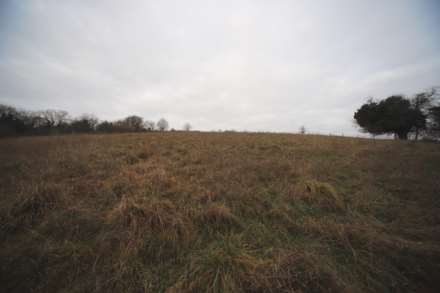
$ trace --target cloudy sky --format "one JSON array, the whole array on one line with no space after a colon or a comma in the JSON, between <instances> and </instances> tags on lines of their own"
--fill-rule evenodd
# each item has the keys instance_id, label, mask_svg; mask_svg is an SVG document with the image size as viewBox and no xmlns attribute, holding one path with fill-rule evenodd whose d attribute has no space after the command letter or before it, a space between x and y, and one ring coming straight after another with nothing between
<instances>
[{"instance_id":1,"label":"cloudy sky","mask_svg":"<svg viewBox=\"0 0 440 293\"><path fill-rule=\"evenodd\" d=\"M400 93L408 95L440 84L440 1L408 0L366 1L252 0L119 1L0 0L0 102L30 110L47 109L63 109L74 115L92 113L103 119L118 119L132 113L154 121L163 116L168 119L172 127L179 128L188 120L198 130L233 129L294 132L302 125L313 132L357 135L357 130L352 121L353 112L371 95L378 98Z\"/></svg>"}]
</instances>

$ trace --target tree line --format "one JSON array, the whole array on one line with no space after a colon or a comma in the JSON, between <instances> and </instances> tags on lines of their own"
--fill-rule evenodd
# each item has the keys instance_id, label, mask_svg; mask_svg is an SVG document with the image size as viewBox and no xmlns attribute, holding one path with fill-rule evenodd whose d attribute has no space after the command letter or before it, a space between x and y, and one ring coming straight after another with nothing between
<instances>
[{"instance_id":1,"label":"tree line","mask_svg":"<svg viewBox=\"0 0 440 293\"><path fill-rule=\"evenodd\" d=\"M394 95L381 100L370 98L354 113L354 120L360 127L362 131L375 135L388 134L394 134L396 138L405 140L412 137L416 140L421 137L431 139L440 139L440 97L438 89L434 88L428 91L421 92L411 97L407 97L403 95ZM103 133L126 132L159 131L166 131L170 128L168 121L163 118L156 122L144 119L140 116L132 115L116 121L100 121L95 115L85 114L73 119L67 111L57 110L29 111L19 110L14 107L0 104L0 136L61 134L72 133L91 133L96 132ZM192 127L189 123L184 123L183 130L190 131ZM301 133L305 133L305 128L301 127Z\"/></svg>"},{"instance_id":2,"label":"tree line","mask_svg":"<svg viewBox=\"0 0 440 293\"><path fill-rule=\"evenodd\" d=\"M417 140L421 137L425 139L433 139L438 140L440 137L440 99L438 89L433 88L430 90L422 92L410 97L402 95L394 95L381 100L371 98L354 113L354 119L363 131L373 135L392 134L399 139L406 140L410 138Z\"/></svg>"},{"instance_id":3,"label":"tree line","mask_svg":"<svg viewBox=\"0 0 440 293\"><path fill-rule=\"evenodd\" d=\"M73 118L69 115L67 111L59 110L27 111L19 110L14 107L0 104L0 136L29 135L68 134L66 133L89 133L98 132L103 133L126 132L161 131L165 131L169 130L169 124L167 120L162 118L156 122L144 119L140 116L132 115L120 120L112 121L100 121L95 115L86 114ZM191 130L191 125L187 122L182 128L187 131Z\"/></svg>"}]
</instances>

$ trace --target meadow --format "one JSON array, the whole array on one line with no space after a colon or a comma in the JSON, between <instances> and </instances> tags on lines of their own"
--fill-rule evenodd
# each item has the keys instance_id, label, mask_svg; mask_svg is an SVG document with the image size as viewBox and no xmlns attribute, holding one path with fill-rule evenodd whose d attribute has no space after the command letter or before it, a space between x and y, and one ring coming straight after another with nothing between
<instances>
[{"instance_id":1,"label":"meadow","mask_svg":"<svg viewBox=\"0 0 440 293\"><path fill-rule=\"evenodd\" d=\"M0 292L353 292L440 292L440 145L432 143L286 134L170 132L130 134L43 136L0 139Z\"/></svg>"}]
</instances>

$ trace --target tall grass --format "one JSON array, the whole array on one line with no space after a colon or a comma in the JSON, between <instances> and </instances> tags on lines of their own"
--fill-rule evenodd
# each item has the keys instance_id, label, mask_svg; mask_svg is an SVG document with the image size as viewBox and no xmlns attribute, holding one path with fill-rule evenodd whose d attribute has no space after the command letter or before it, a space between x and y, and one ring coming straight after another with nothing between
<instances>
[{"instance_id":1,"label":"tall grass","mask_svg":"<svg viewBox=\"0 0 440 293\"><path fill-rule=\"evenodd\" d=\"M0 291L9 292L435 292L440 291L440 200L440 149L437 144L373 140L307 135L235 133L176 133L162 133L64 136L0 139Z\"/></svg>"}]
</instances>

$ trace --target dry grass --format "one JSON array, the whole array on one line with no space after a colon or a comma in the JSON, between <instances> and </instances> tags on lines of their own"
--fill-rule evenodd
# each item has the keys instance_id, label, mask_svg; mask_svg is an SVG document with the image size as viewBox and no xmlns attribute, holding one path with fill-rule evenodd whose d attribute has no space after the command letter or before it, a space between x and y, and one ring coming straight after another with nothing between
<instances>
[{"instance_id":1,"label":"dry grass","mask_svg":"<svg viewBox=\"0 0 440 293\"><path fill-rule=\"evenodd\" d=\"M300 135L276 134L174 132L165 133L31 137L0 140L0 282L5 292L438 292L440 273L440 148L436 144Z\"/></svg>"},{"instance_id":2,"label":"dry grass","mask_svg":"<svg viewBox=\"0 0 440 293\"><path fill-rule=\"evenodd\" d=\"M255 257L245 243L242 242L239 236L235 235L228 235L223 237L206 248L193 254L186 270L175 285L166 291L170 292L226 292L230 293L237 292L244 292L253 287L259 287L264 280L260 279L257 270L262 263L262 261Z\"/></svg>"},{"instance_id":3,"label":"dry grass","mask_svg":"<svg viewBox=\"0 0 440 293\"><path fill-rule=\"evenodd\" d=\"M216 203L212 203L205 206L203 206L198 219L201 226L212 227L216 231L224 229L226 230L232 228L241 226L239 220L231 211L225 204Z\"/></svg>"},{"instance_id":4,"label":"dry grass","mask_svg":"<svg viewBox=\"0 0 440 293\"><path fill-rule=\"evenodd\" d=\"M139 199L124 197L120 201L115 208L110 211L108 216L109 222L113 224L119 229L128 233L133 237L142 239L147 234L154 234L158 237L163 237L164 240L177 241L186 233L185 229L185 225L183 220L175 205L171 201L166 199L146 198Z\"/></svg>"},{"instance_id":5,"label":"dry grass","mask_svg":"<svg viewBox=\"0 0 440 293\"><path fill-rule=\"evenodd\" d=\"M292 197L293 201L303 200L312 205L316 205L321 207L324 209L332 211L342 211L345 209L345 205L342 199L331 184L325 182L321 182L316 180L302 180L296 184L293 188Z\"/></svg>"}]
</instances>

